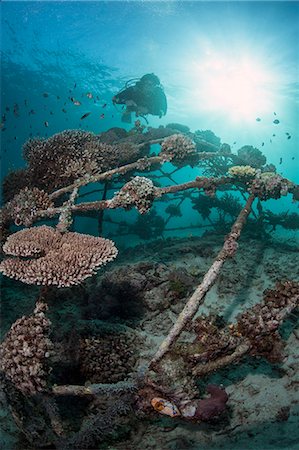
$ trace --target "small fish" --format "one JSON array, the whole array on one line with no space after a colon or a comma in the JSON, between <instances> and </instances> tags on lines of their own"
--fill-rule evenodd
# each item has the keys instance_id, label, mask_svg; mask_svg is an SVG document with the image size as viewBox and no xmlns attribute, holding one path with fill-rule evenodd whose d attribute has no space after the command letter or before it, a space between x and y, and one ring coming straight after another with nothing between
<instances>
[{"instance_id":1,"label":"small fish","mask_svg":"<svg viewBox=\"0 0 299 450\"><path fill-rule=\"evenodd\" d=\"M264 142L263 141L261 145L264 146Z\"/></svg>"},{"instance_id":2,"label":"small fish","mask_svg":"<svg viewBox=\"0 0 299 450\"><path fill-rule=\"evenodd\" d=\"M43 92L43 97L47 98L49 95L49 94L45 92L44 94Z\"/></svg>"},{"instance_id":3,"label":"small fish","mask_svg":"<svg viewBox=\"0 0 299 450\"><path fill-rule=\"evenodd\" d=\"M293 160L296 158L294 157L290 158Z\"/></svg>"},{"instance_id":4,"label":"small fish","mask_svg":"<svg viewBox=\"0 0 299 450\"><path fill-rule=\"evenodd\" d=\"M73 97L70 98L70 99L73 103L75 106L80 106L81 104L82 103L78 101Z\"/></svg>"},{"instance_id":5,"label":"small fish","mask_svg":"<svg viewBox=\"0 0 299 450\"><path fill-rule=\"evenodd\" d=\"M272 113L276 116L276 112Z\"/></svg>"},{"instance_id":6,"label":"small fish","mask_svg":"<svg viewBox=\"0 0 299 450\"><path fill-rule=\"evenodd\" d=\"M273 134L272 133L272 137L275 137L277 135Z\"/></svg>"},{"instance_id":7,"label":"small fish","mask_svg":"<svg viewBox=\"0 0 299 450\"><path fill-rule=\"evenodd\" d=\"M256 120L258 122L262 121L261 120L261 118L257 117Z\"/></svg>"},{"instance_id":8,"label":"small fish","mask_svg":"<svg viewBox=\"0 0 299 450\"><path fill-rule=\"evenodd\" d=\"M64 102L64 107L66 104L66 102Z\"/></svg>"},{"instance_id":9,"label":"small fish","mask_svg":"<svg viewBox=\"0 0 299 450\"><path fill-rule=\"evenodd\" d=\"M280 157L279 163L281 166L282 162L282 157Z\"/></svg>"},{"instance_id":10,"label":"small fish","mask_svg":"<svg viewBox=\"0 0 299 450\"><path fill-rule=\"evenodd\" d=\"M90 99L94 98L93 97L92 93L88 92L87 94L86 92L86 96Z\"/></svg>"},{"instance_id":11,"label":"small fish","mask_svg":"<svg viewBox=\"0 0 299 450\"><path fill-rule=\"evenodd\" d=\"M14 140L17 140L17 136L14 136Z\"/></svg>"},{"instance_id":12,"label":"small fish","mask_svg":"<svg viewBox=\"0 0 299 450\"><path fill-rule=\"evenodd\" d=\"M97 94L96 99L99 101L100 100L98 95Z\"/></svg>"},{"instance_id":13,"label":"small fish","mask_svg":"<svg viewBox=\"0 0 299 450\"><path fill-rule=\"evenodd\" d=\"M27 100L25 98L24 103L25 107L29 106L28 105Z\"/></svg>"},{"instance_id":14,"label":"small fish","mask_svg":"<svg viewBox=\"0 0 299 450\"><path fill-rule=\"evenodd\" d=\"M272 122L275 124L279 124L281 122L277 119L276 119Z\"/></svg>"},{"instance_id":15,"label":"small fish","mask_svg":"<svg viewBox=\"0 0 299 450\"><path fill-rule=\"evenodd\" d=\"M272 139L270 139L270 143L272 143Z\"/></svg>"},{"instance_id":16,"label":"small fish","mask_svg":"<svg viewBox=\"0 0 299 450\"><path fill-rule=\"evenodd\" d=\"M9 113L10 109L7 105L5 109L7 113L8 111Z\"/></svg>"},{"instance_id":17,"label":"small fish","mask_svg":"<svg viewBox=\"0 0 299 450\"><path fill-rule=\"evenodd\" d=\"M29 115L34 115L35 113L36 112L32 109L31 109L28 114Z\"/></svg>"},{"instance_id":18,"label":"small fish","mask_svg":"<svg viewBox=\"0 0 299 450\"><path fill-rule=\"evenodd\" d=\"M85 119L87 117L92 113L90 112L88 112L84 114L80 119L81 120Z\"/></svg>"},{"instance_id":19,"label":"small fish","mask_svg":"<svg viewBox=\"0 0 299 450\"><path fill-rule=\"evenodd\" d=\"M75 89L77 85L76 84L75 82L74 85L73 89Z\"/></svg>"},{"instance_id":20,"label":"small fish","mask_svg":"<svg viewBox=\"0 0 299 450\"><path fill-rule=\"evenodd\" d=\"M56 96L59 101L60 97L61 96Z\"/></svg>"},{"instance_id":21,"label":"small fish","mask_svg":"<svg viewBox=\"0 0 299 450\"><path fill-rule=\"evenodd\" d=\"M16 117L19 117L19 107L17 103L15 103L13 112Z\"/></svg>"},{"instance_id":22,"label":"small fish","mask_svg":"<svg viewBox=\"0 0 299 450\"><path fill-rule=\"evenodd\" d=\"M100 116L101 119L104 119L105 116L103 112Z\"/></svg>"},{"instance_id":23,"label":"small fish","mask_svg":"<svg viewBox=\"0 0 299 450\"><path fill-rule=\"evenodd\" d=\"M234 146L236 143L236 141L234 141L233 144Z\"/></svg>"},{"instance_id":24,"label":"small fish","mask_svg":"<svg viewBox=\"0 0 299 450\"><path fill-rule=\"evenodd\" d=\"M4 113L2 116L2 122L5 122L6 120L6 116Z\"/></svg>"},{"instance_id":25,"label":"small fish","mask_svg":"<svg viewBox=\"0 0 299 450\"><path fill-rule=\"evenodd\" d=\"M67 113L66 109L64 108L63 107L62 112Z\"/></svg>"},{"instance_id":26,"label":"small fish","mask_svg":"<svg viewBox=\"0 0 299 450\"><path fill-rule=\"evenodd\" d=\"M290 134L287 138L289 140L291 138Z\"/></svg>"},{"instance_id":27,"label":"small fish","mask_svg":"<svg viewBox=\"0 0 299 450\"><path fill-rule=\"evenodd\" d=\"M48 127L49 125L48 121L45 121L44 123L45 127Z\"/></svg>"},{"instance_id":28,"label":"small fish","mask_svg":"<svg viewBox=\"0 0 299 450\"><path fill-rule=\"evenodd\" d=\"M53 115L53 113L54 112L50 111L50 115Z\"/></svg>"},{"instance_id":29,"label":"small fish","mask_svg":"<svg viewBox=\"0 0 299 450\"><path fill-rule=\"evenodd\" d=\"M289 135L289 133L287 132L284 134Z\"/></svg>"},{"instance_id":30,"label":"small fish","mask_svg":"<svg viewBox=\"0 0 299 450\"><path fill-rule=\"evenodd\" d=\"M107 103L104 103L102 106L102 108L105 108L107 105Z\"/></svg>"}]
</instances>

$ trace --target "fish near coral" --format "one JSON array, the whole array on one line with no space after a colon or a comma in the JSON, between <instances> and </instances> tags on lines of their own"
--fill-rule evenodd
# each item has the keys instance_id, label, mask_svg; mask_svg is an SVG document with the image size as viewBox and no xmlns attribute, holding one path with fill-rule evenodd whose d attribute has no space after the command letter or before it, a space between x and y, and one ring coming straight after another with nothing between
<instances>
[{"instance_id":1,"label":"fish near coral","mask_svg":"<svg viewBox=\"0 0 299 450\"><path fill-rule=\"evenodd\" d=\"M151 400L151 404L154 409L161 414L170 416L171 417L177 417L181 415L180 412L176 406L176 405L165 399L159 397L155 397Z\"/></svg>"}]
</instances>

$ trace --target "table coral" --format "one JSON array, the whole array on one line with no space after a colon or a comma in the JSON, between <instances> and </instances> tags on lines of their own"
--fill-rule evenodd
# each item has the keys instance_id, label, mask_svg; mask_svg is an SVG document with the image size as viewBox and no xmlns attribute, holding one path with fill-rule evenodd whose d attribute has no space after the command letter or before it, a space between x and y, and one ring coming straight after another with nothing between
<instances>
[{"instance_id":1,"label":"table coral","mask_svg":"<svg viewBox=\"0 0 299 450\"><path fill-rule=\"evenodd\" d=\"M103 265L112 260L116 257L118 252L113 242L109 240L84 234L68 232L64 234L47 226L42 226L25 229L13 234L7 240L3 247L3 251L7 254L15 256L17 258L7 258L0 263L0 271L7 276L21 281L28 284L47 285L55 285L59 287L67 287L73 285L79 284L85 279L92 275ZM20 257L35 257L25 260Z\"/></svg>"}]
</instances>

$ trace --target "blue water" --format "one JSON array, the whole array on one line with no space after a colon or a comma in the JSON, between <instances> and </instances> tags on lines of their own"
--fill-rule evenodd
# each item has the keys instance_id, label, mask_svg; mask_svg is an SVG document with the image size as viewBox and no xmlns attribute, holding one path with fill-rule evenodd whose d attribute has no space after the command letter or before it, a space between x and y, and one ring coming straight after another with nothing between
<instances>
[{"instance_id":1,"label":"blue water","mask_svg":"<svg viewBox=\"0 0 299 450\"><path fill-rule=\"evenodd\" d=\"M130 131L132 125L121 122L121 109L113 106L111 99L129 80L153 72L159 76L168 100L168 114L161 119L149 115L149 126L156 127L174 122L189 126L191 130L211 130L225 142L231 145L233 153L244 145L252 145L260 149L267 158L267 162L275 164L278 173L299 184L299 1L232 2L196 1L79 1L18 2L5 0L1 2L1 181L10 171L26 166L22 156L22 145L31 137L47 137L67 129L80 129L100 133L112 127L123 127ZM171 228L202 224L210 226L193 208L188 198L181 206L182 216L172 218L167 225ZM288 211L298 213L298 206L290 196L262 203L264 207L274 212ZM98 235L98 220L87 217L76 219L74 228L78 231ZM186 166L174 175L175 182L189 181L202 174L201 168ZM140 216L136 210L127 212L116 210L108 213L114 221L125 220L132 224ZM112 235L122 255L123 247L140 243L140 239L133 233L123 237ZM190 229L163 233L163 237L201 235L205 230ZM286 230L278 227L277 233L294 242L297 230ZM156 201L154 205L156 212L167 219L165 210L170 203ZM108 238L111 226L104 223L104 236ZM75 106L70 96L81 102L81 106ZM162 169L173 170L172 164L166 164ZM161 178L163 184L171 184L168 178ZM96 200L97 196L91 195L83 200ZM79 119L87 112L91 114L83 120ZM12 285L11 291L21 289ZM24 307L18 300L18 309Z\"/></svg>"},{"instance_id":2,"label":"blue water","mask_svg":"<svg viewBox=\"0 0 299 450\"><path fill-rule=\"evenodd\" d=\"M225 142L231 143L233 152L246 143L260 148L270 162L275 164L279 173L295 182L299 181L298 163L299 159L298 107L299 97L299 2L187 2L183 1L165 2L138 1L78 2L14 2L6 1L1 4L2 63L1 68L1 115L5 115L1 136L2 163L0 170L3 178L9 170L24 166L21 147L30 136L46 137L65 129L80 128L98 133L115 126L131 127L120 121L121 113L112 106L111 98L129 79L139 77L148 72L155 72L160 78L168 99L168 113L162 120L150 115L149 124L154 127L172 122L187 124L193 132L197 129L210 129ZM244 60L249 70L262 70L263 75L255 89L241 103L241 112L229 95L223 98L226 85L215 93L215 82L221 82L221 73L230 78L229 64L233 70ZM278 202L269 202L278 211L294 207L288 197ZM178 180L198 175L198 169L183 170ZM71 95L82 103L80 107L74 106L70 99ZM79 118L86 112L92 112L83 122ZM15 104L19 105L17 115L13 112ZM87 92L92 92L92 100L85 96ZM275 118L279 118L280 124L272 123ZM248 88L243 85L240 95Z\"/></svg>"}]
</instances>

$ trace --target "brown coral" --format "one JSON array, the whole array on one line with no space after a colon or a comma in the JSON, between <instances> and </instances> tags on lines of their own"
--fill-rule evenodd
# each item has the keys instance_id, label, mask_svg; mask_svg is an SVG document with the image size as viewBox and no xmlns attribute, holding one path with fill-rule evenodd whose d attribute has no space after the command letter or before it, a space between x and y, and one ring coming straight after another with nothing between
<instances>
[{"instance_id":1,"label":"brown coral","mask_svg":"<svg viewBox=\"0 0 299 450\"><path fill-rule=\"evenodd\" d=\"M174 134L166 138L165 138L161 146L160 156L170 161L175 165L179 167L185 164L195 165L198 161L198 157L196 153L196 147L193 141L189 138L181 134Z\"/></svg>"},{"instance_id":2,"label":"brown coral","mask_svg":"<svg viewBox=\"0 0 299 450\"><path fill-rule=\"evenodd\" d=\"M267 200L271 198L278 199L282 196L288 195L286 194L293 189L293 184L286 179L282 177L278 174L270 172L266 172L262 173L259 170L250 187L249 191L257 196L262 200Z\"/></svg>"},{"instance_id":3,"label":"brown coral","mask_svg":"<svg viewBox=\"0 0 299 450\"><path fill-rule=\"evenodd\" d=\"M125 184L122 188L114 197L110 202L109 205L110 208L114 208L121 207L125 209L129 209L135 206L139 211L142 214L146 213L151 207L153 201L155 197L155 188L152 181L145 177L136 176L132 180Z\"/></svg>"},{"instance_id":4,"label":"brown coral","mask_svg":"<svg viewBox=\"0 0 299 450\"><path fill-rule=\"evenodd\" d=\"M112 333L97 337L92 336L81 340L80 347L80 370L87 380L93 383L115 383L125 379L133 369L136 362L136 353L134 350L134 336L127 333L120 333L114 334Z\"/></svg>"},{"instance_id":5,"label":"brown coral","mask_svg":"<svg viewBox=\"0 0 299 450\"><path fill-rule=\"evenodd\" d=\"M288 281L277 283L275 289L269 289L264 292L264 303L256 305L252 308L246 311L238 317L237 328L238 332L249 340L251 344L251 354L256 355L263 355L269 359L273 358L273 353L277 353L276 350L280 344L280 337L277 330L285 315L290 312L299 304L299 283Z\"/></svg>"},{"instance_id":6,"label":"brown coral","mask_svg":"<svg viewBox=\"0 0 299 450\"><path fill-rule=\"evenodd\" d=\"M48 337L51 323L45 316L45 312L47 309L47 305L41 302L37 302L33 314L28 317L24 316L16 321L12 326L0 346L0 370L4 372L8 379L12 381L19 390L26 394L32 394L46 389L47 359L50 355L53 347L51 342Z\"/></svg>"},{"instance_id":7,"label":"brown coral","mask_svg":"<svg viewBox=\"0 0 299 450\"><path fill-rule=\"evenodd\" d=\"M101 173L124 164L134 161L144 154L144 149L140 148L126 138L121 142L117 142L113 144L107 142L103 142L102 135L98 136L92 133L78 130L67 130L56 134L47 139L31 139L25 143L23 149L24 157L28 164L26 172L30 180L26 185L35 186L50 192L61 187L66 183L71 183L80 177Z\"/></svg>"},{"instance_id":8,"label":"brown coral","mask_svg":"<svg viewBox=\"0 0 299 450\"><path fill-rule=\"evenodd\" d=\"M54 203L50 199L47 193L42 190L35 188L30 189L26 187L26 188L21 190L11 201L7 203L3 209L3 215L4 221L13 219L17 226L22 225L29 226L32 224L37 213L41 209L47 209L53 207Z\"/></svg>"},{"instance_id":9,"label":"brown coral","mask_svg":"<svg viewBox=\"0 0 299 450\"><path fill-rule=\"evenodd\" d=\"M6 254L17 256L17 258L6 258L0 265L0 271L7 276L21 281L28 284L47 285L55 285L59 287L67 287L73 285L80 284L83 280L92 275L103 265L115 258L117 254L117 250L112 241L102 238L94 237L89 235L69 232L64 234L47 226L42 226L22 230L10 236L2 248ZM33 257L35 258L23 260L19 257Z\"/></svg>"}]
</instances>

